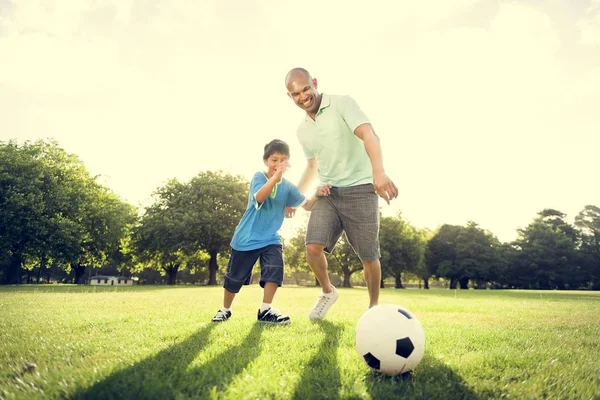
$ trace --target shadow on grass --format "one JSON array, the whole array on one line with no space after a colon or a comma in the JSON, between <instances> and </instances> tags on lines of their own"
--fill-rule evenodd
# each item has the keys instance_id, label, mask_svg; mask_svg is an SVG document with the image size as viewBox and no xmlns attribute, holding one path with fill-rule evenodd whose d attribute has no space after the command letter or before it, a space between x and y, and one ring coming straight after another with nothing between
<instances>
[{"instance_id":1,"label":"shadow on grass","mask_svg":"<svg viewBox=\"0 0 600 400\"><path fill-rule=\"evenodd\" d=\"M74 394L73 398L92 399L165 399L187 397L206 397L211 390L221 391L254 359L260 354L260 336L265 327L259 324L254 324L249 333L242 343L228 349L198 368L189 368L192 362L208 343L209 336L214 324L209 324L183 341L168 348L149 358L143 360L129 367L118 371L88 389L81 390Z\"/></svg>"},{"instance_id":2,"label":"shadow on grass","mask_svg":"<svg viewBox=\"0 0 600 400\"><path fill-rule=\"evenodd\" d=\"M450 400L454 399L473 400L482 398L467 386L461 377L450 368L432 357L426 355L415 371L394 377L388 377L373 370L369 371L365 377L365 382L370 396L374 399L402 398L411 399L439 399Z\"/></svg>"},{"instance_id":3,"label":"shadow on grass","mask_svg":"<svg viewBox=\"0 0 600 400\"><path fill-rule=\"evenodd\" d=\"M319 325L320 329L324 332L325 336L315 354L308 363L303 368L302 375L296 387L292 399L329 399L338 398L341 385L340 373L338 365L337 354L342 328L337 326L326 320L319 320L314 323Z\"/></svg>"}]
</instances>

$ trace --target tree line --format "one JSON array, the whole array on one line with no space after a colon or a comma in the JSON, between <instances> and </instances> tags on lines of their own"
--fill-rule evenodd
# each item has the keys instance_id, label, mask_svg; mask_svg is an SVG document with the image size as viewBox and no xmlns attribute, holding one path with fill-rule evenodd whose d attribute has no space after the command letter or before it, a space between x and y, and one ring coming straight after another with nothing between
<instances>
[{"instance_id":1,"label":"tree line","mask_svg":"<svg viewBox=\"0 0 600 400\"><path fill-rule=\"evenodd\" d=\"M155 190L151 206L139 210L121 199L89 173L79 158L62 150L55 141L39 141L20 144L13 141L0 142L0 284L55 282L85 283L92 274L108 274L139 277L143 283L186 283L216 285L225 271L231 237L247 205L248 183L243 177L216 171L201 172L186 183L173 179ZM399 214L392 217L382 217L380 231L382 282L391 282L395 288L404 288L404 279L419 280L421 287L428 288L431 280L447 282L448 287L564 289L600 289L600 208L589 204L576 216L574 224L568 224L565 213L552 209L542 209L526 228L518 230L518 239L509 243L502 243L490 232L471 222L463 226L445 224L433 231L414 227ZM361 271L361 264L343 236L329 258L331 273L340 277L341 286L352 286L354 273ZM283 243L288 276L310 276L304 252L304 230L300 229L295 236Z\"/></svg>"}]
</instances>

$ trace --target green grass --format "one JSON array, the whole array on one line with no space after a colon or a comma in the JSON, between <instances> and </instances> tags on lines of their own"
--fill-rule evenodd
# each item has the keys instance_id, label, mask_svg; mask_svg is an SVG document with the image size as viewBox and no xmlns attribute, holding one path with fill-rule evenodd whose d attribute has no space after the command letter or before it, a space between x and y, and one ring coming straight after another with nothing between
<instances>
[{"instance_id":1,"label":"green grass","mask_svg":"<svg viewBox=\"0 0 600 400\"><path fill-rule=\"evenodd\" d=\"M234 304L232 319L224 324L213 324L209 321L222 302L222 289L201 287L153 287L111 288L38 286L0 288L0 398L133 398L137 399L198 398L378 398L470 399L505 398L530 399L600 399L600 293L584 292L405 290L384 289L380 302L400 304L413 311L423 324L427 337L425 358L410 376L387 378L369 370L354 351L354 330L357 320L366 309L368 295L364 289L340 289L341 296L325 321L311 323L306 317L317 295L317 288L282 287L274 304L293 318L290 326L265 326L254 323L262 292L258 286L244 287ZM37 368L26 373L23 367L26 362L35 363Z\"/></svg>"}]
</instances>

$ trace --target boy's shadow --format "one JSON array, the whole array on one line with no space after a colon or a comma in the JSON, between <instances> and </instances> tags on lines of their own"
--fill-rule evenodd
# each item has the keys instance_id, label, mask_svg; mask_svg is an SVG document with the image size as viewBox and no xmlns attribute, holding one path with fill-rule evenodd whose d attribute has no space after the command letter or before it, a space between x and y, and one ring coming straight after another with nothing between
<instances>
[{"instance_id":1,"label":"boy's shadow","mask_svg":"<svg viewBox=\"0 0 600 400\"><path fill-rule=\"evenodd\" d=\"M191 363L207 344L211 331L216 324L211 323L181 342L161 351L156 355L143 360L129 367L116 372L89 388L80 390L73 395L74 398L96 399L167 399L181 397L206 397L208 392L214 387L216 391L221 391L254 359L260 354L260 337L264 327L258 323L254 325L242 343L228 349L203 365L197 368L189 369Z\"/></svg>"},{"instance_id":2,"label":"boy's shadow","mask_svg":"<svg viewBox=\"0 0 600 400\"><path fill-rule=\"evenodd\" d=\"M307 399L316 398L325 399L338 398L341 385L340 373L338 365L337 354L342 328L337 326L326 320L320 320L313 322L319 325L320 329L325 333L325 336L316 352L309 362L303 368L302 375L296 386L292 399Z\"/></svg>"},{"instance_id":3,"label":"boy's shadow","mask_svg":"<svg viewBox=\"0 0 600 400\"><path fill-rule=\"evenodd\" d=\"M393 377L386 376L372 369L366 374L365 381L368 391L372 399L404 398L409 399L442 399L446 400L455 399L474 400L482 398L467 386L461 377L450 368L433 357L426 355L418 367L412 372Z\"/></svg>"}]
</instances>

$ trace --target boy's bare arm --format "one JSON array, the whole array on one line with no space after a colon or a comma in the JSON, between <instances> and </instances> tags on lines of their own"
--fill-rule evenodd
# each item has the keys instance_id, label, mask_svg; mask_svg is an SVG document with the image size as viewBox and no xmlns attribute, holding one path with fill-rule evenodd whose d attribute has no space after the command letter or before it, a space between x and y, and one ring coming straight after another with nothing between
<instances>
[{"instance_id":1,"label":"boy's bare arm","mask_svg":"<svg viewBox=\"0 0 600 400\"><path fill-rule=\"evenodd\" d=\"M305 169L303 173L297 186L301 193L305 193L310 186L313 181L316 177L317 173L317 162L315 158L307 160L307 164Z\"/></svg>"},{"instance_id":2,"label":"boy's bare arm","mask_svg":"<svg viewBox=\"0 0 600 400\"><path fill-rule=\"evenodd\" d=\"M330 192L331 185L327 184L326 184L319 187L316 192L302 207L307 211L311 211L315 203L318 199L320 197L327 196L331 193Z\"/></svg>"},{"instance_id":3,"label":"boy's bare arm","mask_svg":"<svg viewBox=\"0 0 600 400\"><path fill-rule=\"evenodd\" d=\"M276 184L280 181L284 173L288 169L289 165L287 161L285 161L279 166L271 178L269 178L267 182L255 193L255 198L258 203L263 203L268 198Z\"/></svg>"}]
</instances>

